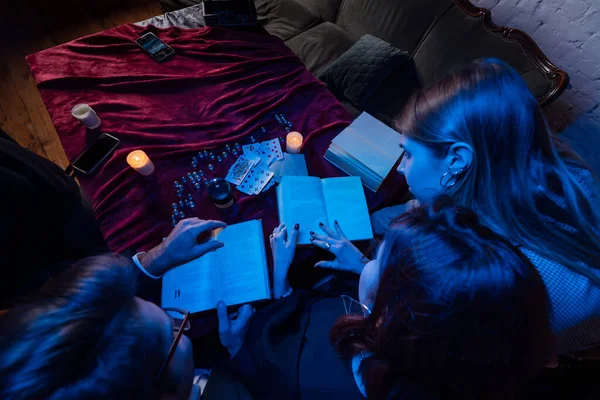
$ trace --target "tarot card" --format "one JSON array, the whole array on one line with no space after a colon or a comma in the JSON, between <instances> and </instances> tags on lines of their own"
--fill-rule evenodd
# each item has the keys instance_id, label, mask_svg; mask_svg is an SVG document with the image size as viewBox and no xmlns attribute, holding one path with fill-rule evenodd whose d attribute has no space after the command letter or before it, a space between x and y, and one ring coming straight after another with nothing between
<instances>
[{"instance_id":1,"label":"tarot card","mask_svg":"<svg viewBox=\"0 0 600 400\"><path fill-rule=\"evenodd\" d=\"M260 193L267 183L271 180L275 173L269 171L267 163L261 162L253 167L243 180L238 187L239 190L245 193L254 195Z\"/></svg>"},{"instance_id":2,"label":"tarot card","mask_svg":"<svg viewBox=\"0 0 600 400\"><path fill-rule=\"evenodd\" d=\"M262 192L266 192L267 191L277 183L274 175L268 182L266 185L262 190Z\"/></svg>"},{"instance_id":3,"label":"tarot card","mask_svg":"<svg viewBox=\"0 0 600 400\"><path fill-rule=\"evenodd\" d=\"M253 167L261 161L260 157L252 153L244 154L240 155L236 161L231 167L225 179L233 184L238 185L242 182Z\"/></svg>"},{"instance_id":4,"label":"tarot card","mask_svg":"<svg viewBox=\"0 0 600 400\"><path fill-rule=\"evenodd\" d=\"M305 158L303 154L297 154L283 153L283 160L277 160L269 166L269 169L275 173L273 180L276 182L280 182L283 176L287 175L298 176L308 176L308 173Z\"/></svg>"},{"instance_id":5,"label":"tarot card","mask_svg":"<svg viewBox=\"0 0 600 400\"><path fill-rule=\"evenodd\" d=\"M270 171L266 167L260 170L254 178L255 182L254 183L254 194L258 194L261 193L268 183L273 179L274 173Z\"/></svg>"},{"instance_id":6,"label":"tarot card","mask_svg":"<svg viewBox=\"0 0 600 400\"><path fill-rule=\"evenodd\" d=\"M261 143L250 143L252 144L243 145L242 148L244 154L252 153L253 154L258 155L260 150L261 150Z\"/></svg>"},{"instance_id":7,"label":"tarot card","mask_svg":"<svg viewBox=\"0 0 600 400\"><path fill-rule=\"evenodd\" d=\"M261 142L261 151L262 151L269 155L270 162L268 163L271 164L275 160L281 160L284 158L283 153L281 149L281 145L278 139L273 139L267 141Z\"/></svg>"},{"instance_id":8,"label":"tarot card","mask_svg":"<svg viewBox=\"0 0 600 400\"><path fill-rule=\"evenodd\" d=\"M258 143L242 146L242 149L243 147L245 153L248 152L252 152L250 153L255 154L260 157L262 161L264 161L266 165L269 165L272 159L273 159L273 155L267 152L266 148L263 141L263 143Z\"/></svg>"},{"instance_id":9,"label":"tarot card","mask_svg":"<svg viewBox=\"0 0 600 400\"><path fill-rule=\"evenodd\" d=\"M249 195L253 194L251 190L250 191L250 187L249 183L244 181L235 187L241 192Z\"/></svg>"}]
</instances>

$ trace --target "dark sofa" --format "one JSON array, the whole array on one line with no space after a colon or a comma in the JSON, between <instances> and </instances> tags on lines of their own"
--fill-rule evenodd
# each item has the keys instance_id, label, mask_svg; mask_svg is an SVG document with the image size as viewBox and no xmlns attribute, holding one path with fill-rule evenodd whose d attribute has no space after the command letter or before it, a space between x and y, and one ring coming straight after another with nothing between
<instances>
[{"instance_id":1,"label":"dark sofa","mask_svg":"<svg viewBox=\"0 0 600 400\"><path fill-rule=\"evenodd\" d=\"M474 59L481 57L495 57L506 61L520 72L541 105L547 105L559 96L568 84L568 75L551 63L531 38L521 31L494 25L489 10L476 7L467 0L254 0L259 22L268 32L281 38L304 63L315 76L320 77L330 64L347 51L365 34L373 35L408 53L411 61L394 70L371 90L372 94L358 105L334 91L339 100L355 115L364 109L386 123L398 113L415 89L431 84L440 77ZM200 0L157 0L166 11L190 5Z\"/></svg>"}]
</instances>

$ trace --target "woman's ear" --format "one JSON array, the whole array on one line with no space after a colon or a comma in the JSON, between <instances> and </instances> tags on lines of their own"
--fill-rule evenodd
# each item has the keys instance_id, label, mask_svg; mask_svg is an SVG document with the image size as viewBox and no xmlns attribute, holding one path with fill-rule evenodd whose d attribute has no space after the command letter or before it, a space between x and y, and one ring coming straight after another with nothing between
<instances>
[{"instance_id":1,"label":"woman's ear","mask_svg":"<svg viewBox=\"0 0 600 400\"><path fill-rule=\"evenodd\" d=\"M468 169L470 167L473 160L473 155L474 153L472 148L469 144L462 142L458 142L451 145L446 156L445 161L446 166L451 173L459 172L459 171Z\"/></svg>"}]
</instances>

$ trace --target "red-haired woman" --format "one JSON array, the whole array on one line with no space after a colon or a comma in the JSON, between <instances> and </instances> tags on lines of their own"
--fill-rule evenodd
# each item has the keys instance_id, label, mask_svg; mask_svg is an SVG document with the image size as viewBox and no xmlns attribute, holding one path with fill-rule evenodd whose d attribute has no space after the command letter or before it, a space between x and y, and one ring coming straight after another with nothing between
<instances>
[{"instance_id":1,"label":"red-haired woman","mask_svg":"<svg viewBox=\"0 0 600 400\"><path fill-rule=\"evenodd\" d=\"M231 384L231 378L241 381L255 399L290 399L294 398L329 399L452 398L506 398L516 394L521 385L541 372L551 353L552 344L547 295L541 278L530 262L501 237L479 223L474 213L439 202L434 207L413 209L391 225L374 259L365 265L361 273L357 300L347 296L320 296L310 292L294 292L257 312L242 346L243 336L230 334L232 323L222 308L219 316L221 337L232 356L226 367L218 368L208 381L204 398L240 398L238 386ZM281 225L271 239L276 275L285 277L294 254L297 229L289 231ZM275 293L288 294L285 280L275 282Z\"/></svg>"}]
</instances>

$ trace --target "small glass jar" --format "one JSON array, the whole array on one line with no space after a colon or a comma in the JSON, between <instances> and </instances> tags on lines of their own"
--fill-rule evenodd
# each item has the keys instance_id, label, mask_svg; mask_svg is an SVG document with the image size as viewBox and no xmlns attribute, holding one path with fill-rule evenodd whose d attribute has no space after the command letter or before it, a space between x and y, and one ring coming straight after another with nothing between
<instances>
[{"instance_id":1,"label":"small glass jar","mask_svg":"<svg viewBox=\"0 0 600 400\"><path fill-rule=\"evenodd\" d=\"M228 208L233 205L234 201L230 184L222 178L214 178L207 183L207 189L210 197L216 207L223 209Z\"/></svg>"}]
</instances>

